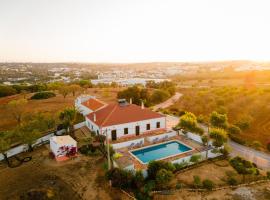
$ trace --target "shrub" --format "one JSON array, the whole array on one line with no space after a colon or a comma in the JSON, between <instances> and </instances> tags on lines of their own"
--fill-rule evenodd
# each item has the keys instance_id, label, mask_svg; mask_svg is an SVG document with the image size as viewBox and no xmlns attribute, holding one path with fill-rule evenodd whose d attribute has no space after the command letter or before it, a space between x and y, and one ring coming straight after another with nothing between
<instances>
[{"instance_id":1,"label":"shrub","mask_svg":"<svg viewBox=\"0 0 270 200\"><path fill-rule=\"evenodd\" d=\"M43 92L39 92L34 94L31 98L32 99L38 99L36 100L41 99L46 99L51 98L56 96L55 93L51 92L45 92L47 91Z\"/></svg>"},{"instance_id":2,"label":"shrub","mask_svg":"<svg viewBox=\"0 0 270 200\"><path fill-rule=\"evenodd\" d=\"M215 127L223 128L227 128L228 124L228 119L226 114L221 114L215 111L211 113L210 120L211 125Z\"/></svg>"},{"instance_id":3,"label":"shrub","mask_svg":"<svg viewBox=\"0 0 270 200\"><path fill-rule=\"evenodd\" d=\"M187 166L189 164L187 162L183 162L181 163L175 163L173 164L175 168L175 171L179 171Z\"/></svg>"},{"instance_id":4,"label":"shrub","mask_svg":"<svg viewBox=\"0 0 270 200\"><path fill-rule=\"evenodd\" d=\"M267 146L268 151L270 151L270 141L269 143L268 141Z\"/></svg>"},{"instance_id":5,"label":"shrub","mask_svg":"<svg viewBox=\"0 0 270 200\"><path fill-rule=\"evenodd\" d=\"M201 139L204 145L207 145L208 140L209 140L207 135L203 135L202 137L201 135Z\"/></svg>"},{"instance_id":6,"label":"shrub","mask_svg":"<svg viewBox=\"0 0 270 200\"><path fill-rule=\"evenodd\" d=\"M175 187L177 189L181 189L182 187L182 185L178 180Z\"/></svg>"},{"instance_id":7,"label":"shrub","mask_svg":"<svg viewBox=\"0 0 270 200\"><path fill-rule=\"evenodd\" d=\"M252 143L252 147L254 147L256 149L261 149L259 148L263 145L258 141L253 141Z\"/></svg>"},{"instance_id":8,"label":"shrub","mask_svg":"<svg viewBox=\"0 0 270 200\"><path fill-rule=\"evenodd\" d=\"M106 175L107 179L111 180L112 182L112 186L120 188L130 188L132 185L133 180L134 176L132 172L131 171L123 170L118 168L114 168L108 171L107 171Z\"/></svg>"},{"instance_id":9,"label":"shrub","mask_svg":"<svg viewBox=\"0 0 270 200\"><path fill-rule=\"evenodd\" d=\"M228 177L227 182L229 185L237 185L237 180L236 179L232 177Z\"/></svg>"},{"instance_id":10,"label":"shrub","mask_svg":"<svg viewBox=\"0 0 270 200\"><path fill-rule=\"evenodd\" d=\"M195 175L194 177L193 175L193 184L195 188L200 188L202 185L201 180L199 176Z\"/></svg>"},{"instance_id":11,"label":"shrub","mask_svg":"<svg viewBox=\"0 0 270 200\"><path fill-rule=\"evenodd\" d=\"M233 135L229 134L230 139L235 142L239 144L245 145L244 144L246 143L243 139Z\"/></svg>"},{"instance_id":12,"label":"shrub","mask_svg":"<svg viewBox=\"0 0 270 200\"><path fill-rule=\"evenodd\" d=\"M214 182L208 179L205 179L202 183L203 188L207 189L208 190L212 190L214 187Z\"/></svg>"},{"instance_id":13,"label":"shrub","mask_svg":"<svg viewBox=\"0 0 270 200\"><path fill-rule=\"evenodd\" d=\"M168 186L173 177L173 173L172 172L165 169L161 169L157 172L156 177L156 183L158 187L158 189L163 189L168 188Z\"/></svg>"},{"instance_id":14,"label":"shrub","mask_svg":"<svg viewBox=\"0 0 270 200\"><path fill-rule=\"evenodd\" d=\"M191 156L190 161L191 162L195 164L199 162L201 158L201 155L199 154L195 154Z\"/></svg>"},{"instance_id":15,"label":"shrub","mask_svg":"<svg viewBox=\"0 0 270 200\"><path fill-rule=\"evenodd\" d=\"M230 125L228 128L228 133L231 134L240 134L241 132L241 130L238 126L234 125Z\"/></svg>"},{"instance_id":16,"label":"shrub","mask_svg":"<svg viewBox=\"0 0 270 200\"><path fill-rule=\"evenodd\" d=\"M218 128L211 128L210 131L210 136L213 140L214 139L213 145L216 147L221 147L227 140L227 133L224 129Z\"/></svg>"},{"instance_id":17,"label":"shrub","mask_svg":"<svg viewBox=\"0 0 270 200\"><path fill-rule=\"evenodd\" d=\"M175 171L175 167L172 163L168 162L160 161L150 161L148 165L148 169L147 170L148 174L148 178L152 180L155 180L156 178L156 176L159 170L163 169L167 169L165 170L173 172Z\"/></svg>"},{"instance_id":18,"label":"shrub","mask_svg":"<svg viewBox=\"0 0 270 200\"><path fill-rule=\"evenodd\" d=\"M266 171L268 172L266 174L268 179L270 179L270 171Z\"/></svg>"}]
</instances>

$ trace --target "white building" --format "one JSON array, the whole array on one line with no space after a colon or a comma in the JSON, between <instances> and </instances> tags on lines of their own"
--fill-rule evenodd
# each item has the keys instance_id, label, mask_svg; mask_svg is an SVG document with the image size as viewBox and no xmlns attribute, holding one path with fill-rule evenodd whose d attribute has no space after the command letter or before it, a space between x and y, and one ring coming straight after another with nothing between
<instances>
[{"instance_id":1,"label":"white building","mask_svg":"<svg viewBox=\"0 0 270 200\"><path fill-rule=\"evenodd\" d=\"M75 106L78 111L83 115L85 116L106 106L106 103L103 102L97 99L93 96L87 95L80 95L75 101Z\"/></svg>"},{"instance_id":2,"label":"white building","mask_svg":"<svg viewBox=\"0 0 270 200\"><path fill-rule=\"evenodd\" d=\"M54 136L50 138L50 148L55 157L56 160L59 161L67 160L70 156L72 156L76 155L77 151L77 141L74 140L71 136L67 135L63 136Z\"/></svg>"},{"instance_id":3,"label":"white building","mask_svg":"<svg viewBox=\"0 0 270 200\"><path fill-rule=\"evenodd\" d=\"M143 134L152 133L156 131L166 131L166 117L159 113L154 112L147 108L143 108L145 107L127 103L125 100L120 101L117 103L105 104L94 98L91 97L83 102L83 98L76 100L77 107L81 107L81 112L85 114L86 121L86 125L89 129L97 134L105 135L107 133L109 139L114 140L125 137L138 136Z\"/></svg>"}]
</instances>

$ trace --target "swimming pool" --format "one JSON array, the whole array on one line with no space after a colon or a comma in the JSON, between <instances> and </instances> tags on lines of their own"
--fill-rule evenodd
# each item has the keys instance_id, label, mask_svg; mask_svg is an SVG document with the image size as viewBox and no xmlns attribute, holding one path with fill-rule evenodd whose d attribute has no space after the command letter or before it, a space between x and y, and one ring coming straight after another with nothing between
<instances>
[{"instance_id":1,"label":"swimming pool","mask_svg":"<svg viewBox=\"0 0 270 200\"><path fill-rule=\"evenodd\" d=\"M138 159L141 163L146 164L151 161L154 160L159 160L167 158L184 153L185 153L192 150L192 148L177 141L174 140L172 141L160 144L150 146L141 148L142 149L134 150L130 151L131 154Z\"/></svg>"}]
</instances>

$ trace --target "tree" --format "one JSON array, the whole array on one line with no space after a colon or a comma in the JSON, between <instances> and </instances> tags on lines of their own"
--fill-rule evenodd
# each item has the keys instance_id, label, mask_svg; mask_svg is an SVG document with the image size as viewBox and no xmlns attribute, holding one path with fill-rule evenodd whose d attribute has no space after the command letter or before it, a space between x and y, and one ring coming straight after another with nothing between
<instances>
[{"instance_id":1,"label":"tree","mask_svg":"<svg viewBox=\"0 0 270 200\"><path fill-rule=\"evenodd\" d=\"M231 166L240 174L243 176L243 182L245 182L245 176L248 175L257 175L259 173L257 168L256 165L238 156L233 158L229 161Z\"/></svg>"},{"instance_id":2,"label":"tree","mask_svg":"<svg viewBox=\"0 0 270 200\"><path fill-rule=\"evenodd\" d=\"M66 129L67 133L73 133L73 126L75 122L77 113L75 108L66 108L61 112L59 114L59 118L62 122L65 129Z\"/></svg>"},{"instance_id":3,"label":"tree","mask_svg":"<svg viewBox=\"0 0 270 200\"><path fill-rule=\"evenodd\" d=\"M226 114L222 114L218 113L215 111L211 113L210 118L210 122L213 127L223 128L227 128L228 124L227 114L226 116Z\"/></svg>"},{"instance_id":4,"label":"tree","mask_svg":"<svg viewBox=\"0 0 270 200\"><path fill-rule=\"evenodd\" d=\"M221 147L227 140L227 133L224 129L216 128L211 128L209 134L210 134L210 138L212 138L214 140L213 145L216 147Z\"/></svg>"},{"instance_id":5,"label":"tree","mask_svg":"<svg viewBox=\"0 0 270 200\"><path fill-rule=\"evenodd\" d=\"M137 104L135 105L140 105L142 100L144 103L148 104L149 98L149 94L148 90L144 89L141 88L137 86L132 86L134 87L129 87L126 89L119 92L118 91L117 98L120 99L126 99L128 101L130 99L132 99L132 103Z\"/></svg>"},{"instance_id":6,"label":"tree","mask_svg":"<svg viewBox=\"0 0 270 200\"><path fill-rule=\"evenodd\" d=\"M13 95L17 93L17 92L14 88L10 86L0 85L0 97L3 97Z\"/></svg>"},{"instance_id":7,"label":"tree","mask_svg":"<svg viewBox=\"0 0 270 200\"><path fill-rule=\"evenodd\" d=\"M64 98L66 98L66 97L71 91L69 86L64 86L59 88L59 92L62 96L63 95Z\"/></svg>"},{"instance_id":8,"label":"tree","mask_svg":"<svg viewBox=\"0 0 270 200\"><path fill-rule=\"evenodd\" d=\"M157 172L156 177L156 184L159 189L163 189L167 188L169 184L173 177L173 173L170 171L165 169L161 169Z\"/></svg>"},{"instance_id":9,"label":"tree","mask_svg":"<svg viewBox=\"0 0 270 200\"><path fill-rule=\"evenodd\" d=\"M54 91L58 90L65 85L63 82L53 82L51 84L50 82L47 86L49 91L50 90Z\"/></svg>"},{"instance_id":10,"label":"tree","mask_svg":"<svg viewBox=\"0 0 270 200\"><path fill-rule=\"evenodd\" d=\"M160 103L166 100L170 97L170 95L167 91L159 89L157 90L155 90L151 96L151 103L155 104Z\"/></svg>"},{"instance_id":11,"label":"tree","mask_svg":"<svg viewBox=\"0 0 270 200\"><path fill-rule=\"evenodd\" d=\"M173 172L174 170L175 172L175 168L173 164L168 162L160 161L150 161L148 165L147 171L148 173L148 178L152 180L155 180L156 178L157 172L161 169L165 169Z\"/></svg>"},{"instance_id":12,"label":"tree","mask_svg":"<svg viewBox=\"0 0 270 200\"><path fill-rule=\"evenodd\" d=\"M25 105L27 104L27 100L25 99L20 99L18 100L13 100L8 103L8 107L9 111L15 119L19 125L21 124L23 113L24 115L25 109Z\"/></svg>"},{"instance_id":13,"label":"tree","mask_svg":"<svg viewBox=\"0 0 270 200\"><path fill-rule=\"evenodd\" d=\"M6 151L7 151L10 146L10 140L7 138L5 136L6 133L2 133L0 136L0 155L1 153L4 157L4 159L8 165L9 166L10 166L9 159L8 159Z\"/></svg>"},{"instance_id":14,"label":"tree","mask_svg":"<svg viewBox=\"0 0 270 200\"><path fill-rule=\"evenodd\" d=\"M180 117L180 119L179 126L184 129L188 131L194 132L200 134L200 135L203 134L204 130L199 127L198 126L197 120L196 116L192 113L190 112L186 112L185 114Z\"/></svg>"},{"instance_id":15,"label":"tree","mask_svg":"<svg viewBox=\"0 0 270 200\"><path fill-rule=\"evenodd\" d=\"M80 93L82 90L83 89L79 86L81 85L73 84L69 86L70 92L72 93L73 97L77 94L75 93Z\"/></svg>"}]
</instances>

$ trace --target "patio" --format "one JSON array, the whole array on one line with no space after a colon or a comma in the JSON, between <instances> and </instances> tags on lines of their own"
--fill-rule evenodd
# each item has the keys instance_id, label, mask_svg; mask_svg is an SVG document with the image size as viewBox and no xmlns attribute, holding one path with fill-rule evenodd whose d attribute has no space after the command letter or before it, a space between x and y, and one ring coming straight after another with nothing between
<instances>
[{"instance_id":1,"label":"patio","mask_svg":"<svg viewBox=\"0 0 270 200\"><path fill-rule=\"evenodd\" d=\"M175 140L187 145L193 148L192 150L188 151L188 152L173 156L168 158L162 159L164 161L169 162L182 158L193 155L193 154L198 153L204 150L205 150L205 146L201 144L182 135L179 135L175 134L177 135L171 137L166 140L168 141ZM134 165L134 169L138 170L142 170L147 169L147 164L143 164L140 162L133 156L130 153L131 148L125 147L114 150L118 153L123 155L121 157L116 159L115 161L118 166L122 168L125 168ZM135 147L131 149L134 150L138 149L142 147L146 147L155 144L160 144L164 142L164 140L160 140L159 142L152 143L146 138L150 136L148 134L147 137L145 136L143 145L139 147Z\"/></svg>"}]
</instances>

